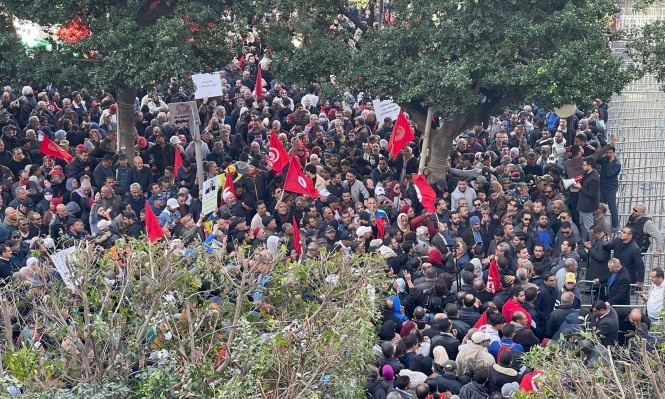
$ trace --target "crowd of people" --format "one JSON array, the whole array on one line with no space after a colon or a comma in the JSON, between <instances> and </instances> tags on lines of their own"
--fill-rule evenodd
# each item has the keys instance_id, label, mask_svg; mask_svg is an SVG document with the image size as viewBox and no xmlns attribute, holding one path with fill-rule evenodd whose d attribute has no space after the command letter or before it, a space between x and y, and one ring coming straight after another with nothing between
<instances>
[{"instance_id":1,"label":"crowd of people","mask_svg":"<svg viewBox=\"0 0 665 399\"><path fill-rule=\"evenodd\" d=\"M219 178L221 189L230 178L236 192L219 190L219 208L209 215L202 212L192 131L169 120L168 103L194 100L175 80L135 101L135 150L124 154L117 147L117 104L111 90L59 92L55 87L4 88L0 105L0 172L3 178L0 199L0 277L4 283L16 278L41 286L36 270L51 267L48 254L90 240L107 253L123 238L146 235L146 205L154 213L165 236L190 248L202 242L208 252L231 253L240 245L276 250L283 246L294 260L316 258L323 250L349 256L368 252L385 260L387 277L391 280L378 329L375 365L365 388L372 399L425 398L449 392L463 399L507 396L515 390L537 390L537 371L524 369L519 354L549 341L566 340L587 326L599 333L603 345L628 344L633 335L648 334L651 325L660 323L663 304L663 269L650 270L650 289L641 291L646 311L631 308L631 283L641 288L646 274L641 252L650 249L657 258L663 249L663 237L642 203L635 204L626 226L619 226L616 198L621 164L605 130L607 106L601 99L567 119L531 104L504 113L461 133L453 145L447 177L433 180L434 212L421 202L412 177L418 173L422 126L409 122L417 138L393 156L387 151L394 122L390 117L378 120L372 101L346 92L331 98L321 97L317 83L305 88L286 84L273 75L271 62L253 38L245 54L221 71L223 92L219 97L198 99L205 179ZM270 166L270 135L274 135L318 191L317 197L284 190L287 168L276 174ZM582 276L600 293L590 312L581 309L583 299L577 282ZM42 141L51 140L73 159L44 154ZM256 97L256 74L261 68L263 97ZM585 342L582 353L592 359L599 350ZM294 242L294 229L300 230L301 246ZM176 166L176 152L181 153L182 163ZM336 23L349 23L340 15Z\"/></svg>"}]
</instances>

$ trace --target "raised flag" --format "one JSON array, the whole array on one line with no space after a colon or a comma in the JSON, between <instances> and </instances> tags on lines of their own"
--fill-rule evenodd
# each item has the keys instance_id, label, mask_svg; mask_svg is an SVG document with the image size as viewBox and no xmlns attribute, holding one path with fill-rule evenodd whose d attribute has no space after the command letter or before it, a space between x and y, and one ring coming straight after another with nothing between
<instances>
[{"instance_id":1,"label":"raised flag","mask_svg":"<svg viewBox=\"0 0 665 399\"><path fill-rule=\"evenodd\" d=\"M414 134L403 112L401 110L392 131L387 149L393 156L395 159L399 154L400 150L411 141L415 140Z\"/></svg>"},{"instance_id":2,"label":"raised flag","mask_svg":"<svg viewBox=\"0 0 665 399\"><path fill-rule=\"evenodd\" d=\"M147 200L145 203L145 220L146 226L147 236L150 242L153 243L159 239L159 238L164 237L164 232L161 227L157 218L154 213L152 208Z\"/></svg>"},{"instance_id":3,"label":"raised flag","mask_svg":"<svg viewBox=\"0 0 665 399\"><path fill-rule=\"evenodd\" d=\"M284 185L284 190L308 195L314 199L320 195L313 185L312 180L307 177L302 170L298 161L297 157L293 156L290 163Z\"/></svg>"},{"instance_id":4,"label":"raised flag","mask_svg":"<svg viewBox=\"0 0 665 399\"><path fill-rule=\"evenodd\" d=\"M177 145L174 148L175 159L174 157L174 176L177 177L178 170L182 165L182 155Z\"/></svg>"},{"instance_id":5,"label":"raised flag","mask_svg":"<svg viewBox=\"0 0 665 399\"><path fill-rule=\"evenodd\" d=\"M275 132L273 131L269 132L270 137L269 164L272 170L276 173L281 173L283 169L288 163L290 158L288 152L284 149Z\"/></svg>"},{"instance_id":6,"label":"raised flag","mask_svg":"<svg viewBox=\"0 0 665 399\"><path fill-rule=\"evenodd\" d=\"M260 64L259 63L256 76L255 91L255 97L257 100L263 97L264 97L263 90L262 68Z\"/></svg>"},{"instance_id":7,"label":"raised flag","mask_svg":"<svg viewBox=\"0 0 665 399\"><path fill-rule=\"evenodd\" d=\"M299 259L303 252L299 228L295 214L293 217L293 240L294 248L299 257Z\"/></svg>"},{"instance_id":8,"label":"raised flag","mask_svg":"<svg viewBox=\"0 0 665 399\"><path fill-rule=\"evenodd\" d=\"M44 135L43 140L40 145L40 151L42 154L62 159L69 163L73 160L73 156L59 146L54 142L48 138L48 136Z\"/></svg>"},{"instance_id":9,"label":"raised flag","mask_svg":"<svg viewBox=\"0 0 665 399\"><path fill-rule=\"evenodd\" d=\"M417 196L419 200L425 209L430 213L435 213L436 209L434 202L436 198L436 194L424 175L419 175L415 174L417 175L412 175L412 179L416 190Z\"/></svg>"},{"instance_id":10,"label":"raised flag","mask_svg":"<svg viewBox=\"0 0 665 399\"><path fill-rule=\"evenodd\" d=\"M480 329L488 323L487 316L487 310L485 310L477 321L474 325L473 328Z\"/></svg>"},{"instance_id":11,"label":"raised flag","mask_svg":"<svg viewBox=\"0 0 665 399\"><path fill-rule=\"evenodd\" d=\"M233 176L227 167L224 178L224 184L221 199L220 201L222 205L226 204L226 200L231 193L237 199L237 195L233 181Z\"/></svg>"},{"instance_id":12,"label":"raised flag","mask_svg":"<svg viewBox=\"0 0 665 399\"><path fill-rule=\"evenodd\" d=\"M384 220L386 220L383 216L376 218L376 226L377 228L376 239L381 239L384 237L385 233L385 229Z\"/></svg>"},{"instance_id":13,"label":"raised flag","mask_svg":"<svg viewBox=\"0 0 665 399\"><path fill-rule=\"evenodd\" d=\"M491 294L495 294L501 291L501 284L499 275L498 270L498 265L495 257L493 257L490 262L488 273L488 278L486 290Z\"/></svg>"}]
</instances>

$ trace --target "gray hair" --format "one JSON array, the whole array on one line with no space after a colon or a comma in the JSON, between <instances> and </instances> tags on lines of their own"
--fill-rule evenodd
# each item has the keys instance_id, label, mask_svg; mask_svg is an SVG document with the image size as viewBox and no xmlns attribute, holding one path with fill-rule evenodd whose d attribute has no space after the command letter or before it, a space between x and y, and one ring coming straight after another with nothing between
<instances>
[{"instance_id":1,"label":"gray hair","mask_svg":"<svg viewBox=\"0 0 665 399\"><path fill-rule=\"evenodd\" d=\"M130 190L134 189L138 189L142 190L142 188L140 184L138 183L132 183L130 186Z\"/></svg>"},{"instance_id":2,"label":"gray hair","mask_svg":"<svg viewBox=\"0 0 665 399\"><path fill-rule=\"evenodd\" d=\"M509 252L510 250L510 245L507 243L503 242L498 244L497 243L497 248L498 248L504 252Z\"/></svg>"},{"instance_id":3,"label":"gray hair","mask_svg":"<svg viewBox=\"0 0 665 399\"><path fill-rule=\"evenodd\" d=\"M564 263L564 267L567 268L569 268L578 264L576 260L572 258L567 258ZM614 259L616 259L615 257ZM611 260L610 261L611 263ZM617 261L618 263L618 260Z\"/></svg>"}]
</instances>

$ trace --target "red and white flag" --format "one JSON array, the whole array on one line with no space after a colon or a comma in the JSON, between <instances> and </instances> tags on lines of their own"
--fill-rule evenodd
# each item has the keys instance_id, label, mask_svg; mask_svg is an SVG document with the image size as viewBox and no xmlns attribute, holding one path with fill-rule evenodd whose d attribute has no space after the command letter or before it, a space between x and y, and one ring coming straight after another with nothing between
<instances>
[{"instance_id":1,"label":"red and white flag","mask_svg":"<svg viewBox=\"0 0 665 399\"><path fill-rule=\"evenodd\" d=\"M43 139L40 145L40 151L42 154L62 159L69 163L73 160L73 156L59 146L45 135L44 134Z\"/></svg>"},{"instance_id":2,"label":"red and white flag","mask_svg":"<svg viewBox=\"0 0 665 399\"><path fill-rule=\"evenodd\" d=\"M233 180L233 176L227 168L225 173L224 180L224 186L221 197L220 202L222 205L226 204L226 200L228 199L231 194L237 199L237 194L235 188Z\"/></svg>"},{"instance_id":3,"label":"red and white flag","mask_svg":"<svg viewBox=\"0 0 665 399\"><path fill-rule=\"evenodd\" d=\"M316 190L312 182L312 180L305 175L301 168L297 158L293 156L290 163L283 189L291 192L304 194L314 198L319 196L318 190Z\"/></svg>"},{"instance_id":4,"label":"red and white flag","mask_svg":"<svg viewBox=\"0 0 665 399\"><path fill-rule=\"evenodd\" d=\"M283 169L288 163L290 159L288 152L284 148L278 138L276 133L273 131L270 132L269 166L276 173L281 173Z\"/></svg>"},{"instance_id":5,"label":"red and white flag","mask_svg":"<svg viewBox=\"0 0 665 399\"><path fill-rule=\"evenodd\" d=\"M150 243L153 243L165 235L153 210L150 204L145 200L145 219L147 236Z\"/></svg>"},{"instance_id":6,"label":"red and white flag","mask_svg":"<svg viewBox=\"0 0 665 399\"><path fill-rule=\"evenodd\" d=\"M256 100L258 100L263 97L264 97L263 89L262 68L260 64L259 63L256 76L255 89L255 96Z\"/></svg>"},{"instance_id":7,"label":"red and white flag","mask_svg":"<svg viewBox=\"0 0 665 399\"><path fill-rule=\"evenodd\" d=\"M498 270L498 265L495 257L493 257L490 262L488 273L488 278L486 290L491 294L495 294L501 291L501 285L500 278Z\"/></svg>"},{"instance_id":8,"label":"red and white flag","mask_svg":"<svg viewBox=\"0 0 665 399\"><path fill-rule=\"evenodd\" d=\"M436 193L427 181L426 177L424 175L420 175L414 174L412 178L416 191L419 200L428 213L435 213L436 209L434 202L436 198Z\"/></svg>"},{"instance_id":9,"label":"red and white flag","mask_svg":"<svg viewBox=\"0 0 665 399\"><path fill-rule=\"evenodd\" d=\"M401 149L411 141L415 140L415 136L403 112L400 110L399 114L391 135L387 149L392 154L394 158L397 158Z\"/></svg>"}]
</instances>

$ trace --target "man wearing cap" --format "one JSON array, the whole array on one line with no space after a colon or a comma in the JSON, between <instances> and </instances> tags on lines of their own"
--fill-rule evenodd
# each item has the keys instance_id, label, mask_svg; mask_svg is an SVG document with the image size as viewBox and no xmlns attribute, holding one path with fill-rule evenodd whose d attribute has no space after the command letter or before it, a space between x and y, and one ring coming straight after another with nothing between
<instances>
[{"instance_id":1,"label":"man wearing cap","mask_svg":"<svg viewBox=\"0 0 665 399\"><path fill-rule=\"evenodd\" d=\"M2 135L0 138L4 143L7 150L11 151L15 148L19 148L19 139L16 135L17 128L12 124L8 124L2 128Z\"/></svg>"},{"instance_id":2,"label":"man wearing cap","mask_svg":"<svg viewBox=\"0 0 665 399\"><path fill-rule=\"evenodd\" d=\"M174 198L169 198L166 204L166 208L159 214L158 219L159 222L162 227L167 227L170 229L172 229L181 217L177 200Z\"/></svg>"},{"instance_id":3,"label":"man wearing cap","mask_svg":"<svg viewBox=\"0 0 665 399\"><path fill-rule=\"evenodd\" d=\"M487 234L480 222L480 218L477 216L472 216L470 219L470 227L463 232L461 236L468 248L472 250L477 246L484 246L483 237L485 237Z\"/></svg>"},{"instance_id":4,"label":"man wearing cap","mask_svg":"<svg viewBox=\"0 0 665 399\"><path fill-rule=\"evenodd\" d=\"M482 366L491 367L495 362L495 358L488 352L491 336L485 332L477 331L471 336L471 340L468 346L464 347L457 356L456 361L458 367L457 374L462 375L472 373L474 368Z\"/></svg>"}]
</instances>

